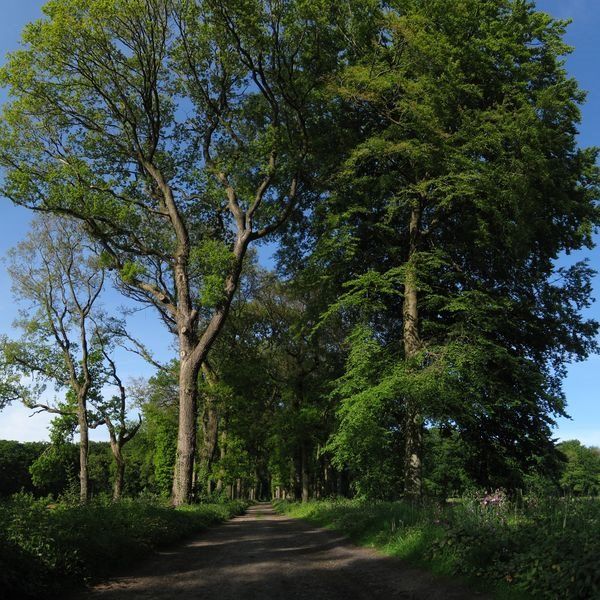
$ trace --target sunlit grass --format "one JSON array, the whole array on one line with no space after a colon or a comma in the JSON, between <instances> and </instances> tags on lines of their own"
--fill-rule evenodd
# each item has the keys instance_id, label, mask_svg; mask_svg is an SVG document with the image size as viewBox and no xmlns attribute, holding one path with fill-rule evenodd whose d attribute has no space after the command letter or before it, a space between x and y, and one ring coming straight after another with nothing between
<instances>
[{"instance_id":1,"label":"sunlit grass","mask_svg":"<svg viewBox=\"0 0 600 600\"><path fill-rule=\"evenodd\" d=\"M548 499L517 507L507 502L495 507L483 506L474 499L459 501L446 506L435 503L384 502L339 499L304 503L277 502L277 510L342 533L357 544L378 548L383 553L403 559L438 574L460 579L475 588L489 592L493 590L497 598L507 600L526 598L600 598L600 572L597 568L597 557L600 553L600 504L594 500Z\"/></svg>"}]
</instances>

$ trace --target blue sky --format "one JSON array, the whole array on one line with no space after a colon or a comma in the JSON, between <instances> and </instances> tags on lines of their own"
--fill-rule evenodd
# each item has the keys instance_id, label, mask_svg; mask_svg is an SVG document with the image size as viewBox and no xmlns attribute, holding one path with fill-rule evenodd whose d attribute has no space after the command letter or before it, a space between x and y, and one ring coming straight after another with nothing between
<instances>
[{"instance_id":1,"label":"blue sky","mask_svg":"<svg viewBox=\"0 0 600 600\"><path fill-rule=\"evenodd\" d=\"M568 70L588 93L588 100L583 109L583 121L580 133L580 141L583 146L600 146L600 78L597 73L600 62L600 45L597 41L600 28L600 2L596 0L538 0L537 7L559 18L572 18L573 22L568 29L567 40L576 50L567 60ZM600 356L594 355L584 362L571 365L564 386L568 401L568 410L573 420L560 419L556 433L561 439L576 438L589 445L600 445ZM17 48L21 30L25 24L39 16L44 0L2 0L2 18L0 22L0 57ZM31 412L16 404L0 412L0 439L37 440L47 438L48 415L29 416ZM27 210L15 207L5 199L0 199L0 257L25 236L31 216ZM153 312L146 310L134 316L131 327L155 351L157 358L166 359L174 355L171 339ZM0 333L11 333L11 324L16 314L10 291L10 283L4 268L0 264ZM122 355L119 360L125 377L148 376L153 371L137 358ZM588 257L595 268L600 271L600 248L589 251L576 258ZM106 297L107 308L116 308L124 302L113 294ZM600 320L600 301L591 307L586 314ZM595 297L600 298L600 275L595 278ZM106 439L102 432L94 432L93 439ZM0 103L6 96L0 92ZM595 238L600 242L600 235Z\"/></svg>"}]
</instances>

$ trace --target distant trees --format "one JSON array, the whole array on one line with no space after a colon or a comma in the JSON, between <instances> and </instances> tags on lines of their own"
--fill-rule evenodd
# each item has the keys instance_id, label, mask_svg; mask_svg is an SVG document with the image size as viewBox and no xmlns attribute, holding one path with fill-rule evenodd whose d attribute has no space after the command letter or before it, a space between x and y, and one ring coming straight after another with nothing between
<instances>
[{"instance_id":1,"label":"distant trees","mask_svg":"<svg viewBox=\"0 0 600 600\"><path fill-rule=\"evenodd\" d=\"M202 478L208 478L208 485L203 481L204 489L223 490L225 486L234 486L234 493L248 493L257 498L267 496L276 488L283 494L305 499L334 492L336 481L334 470L322 452L333 424L332 401L328 395L331 379L341 372L340 345L343 339L340 332L328 327L312 332L322 307L319 291L279 280L275 275L257 268L246 272L239 291L233 303L230 318L211 354L211 369L218 377L218 385L204 386L205 393L213 392L209 400L218 432L215 456L210 467L202 461ZM203 441L207 429L201 424ZM240 469L240 464L246 465L248 470Z\"/></svg>"},{"instance_id":2,"label":"distant trees","mask_svg":"<svg viewBox=\"0 0 600 600\"><path fill-rule=\"evenodd\" d=\"M559 443L557 447L566 459L560 479L560 484L563 490L575 495L591 495L596 496L600 495L600 449L596 447L586 447L577 440L570 440Z\"/></svg>"},{"instance_id":3,"label":"distant trees","mask_svg":"<svg viewBox=\"0 0 600 600\"><path fill-rule=\"evenodd\" d=\"M79 495L77 474L79 455L78 445L66 440L60 434L58 447L55 444L56 438L51 434L51 442L23 442L0 440L0 498L22 492L28 493L40 497L52 496L56 497L68 495L71 499L74 493L76 499ZM89 489L92 494L109 493L114 476L110 449L108 443L90 442L88 459L90 479ZM138 492L137 488L131 491Z\"/></svg>"},{"instance_id":4,"label":"distant trees","mask_svg":"<svg viewBox=\"0 0 600 600\"><path fill-rule=\"evenodd\" d=\"M32 463L37 459L47 446L45 442L38 442L22 443L14 441L0 440L0 496L5 496L22 491L33 492L35 489L29 469Z\"/></svg>"}]
</instances>

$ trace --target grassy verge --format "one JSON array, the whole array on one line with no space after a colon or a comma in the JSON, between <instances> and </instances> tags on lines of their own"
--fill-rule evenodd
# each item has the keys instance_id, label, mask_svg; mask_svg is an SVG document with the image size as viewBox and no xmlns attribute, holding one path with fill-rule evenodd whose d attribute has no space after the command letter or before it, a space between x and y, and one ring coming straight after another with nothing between
<instances>
[{"instance_id":1,"label":"grassy verge","mask_svg":"<svg viewBox=\"0 0 600 600\"><path fill-rule=\"evenodd\" d=\"M172 543L206 527L242 513L246 505L242 502L231 502L220 504L204 504L175 509L149 501L127 500L116 503L96 501L86 505L50 504L44 500L36 500L26 495L17 495L0 503L0 588L7 598L45 598L61 596L65 589L94 579L102 578L135 561L155 548Z\"/></svg>"},{"instance_id":2,"label":"grassy verge","mask_svg":"<svg viewBox=\"0 0 600 600\"><path fill-rule=\"evenodd\" d=\"M343 533L356 543L377 548L388 554L399 557L440 574L460 577L478 589L493 590L497 598L584 599L600 598L600 572L598 560L600 553L600 500L555 500L535 503L518 509L506 502L495 505L484 505L476 501L462 501L448 507L433 504L416 506L405 502L367 502L358 500L310 501L305 504L281 502L275 506L279 511Z\"/></svg>"}]
</instances>

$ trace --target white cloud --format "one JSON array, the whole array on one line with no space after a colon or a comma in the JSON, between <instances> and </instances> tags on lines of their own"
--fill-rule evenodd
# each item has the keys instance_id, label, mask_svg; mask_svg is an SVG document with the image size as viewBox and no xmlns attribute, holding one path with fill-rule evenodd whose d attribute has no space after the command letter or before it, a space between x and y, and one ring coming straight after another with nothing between
<instances>
[{"instance_id":1,"label":"white cloud","mask_svg":"<svg viewBox=\"0 0 600 600\"><path fill-rule=\"evenodd\" d=\"M14 440L22 442L33 441L49 441L48 428L53 415L46 413L34 413L19 403L15 403L0 411L0 439L7 440ZM102 427L97 430L90 431L90 439L94 441L108 441L108 436L105 428Z\"/></svg>"},{"instance_id":2,"label":"white cloud","mask_svg":"<svg viewBox=\"0 0 600 600\"><path fill-rule=\"evenodd\" d=\"M31 410L26 408L21 403L14 403L3 410L0 414L0 439L23 441L48 441L48 427L52 416L47 413L33 414Z\"/></svg>"}]
</instances>

